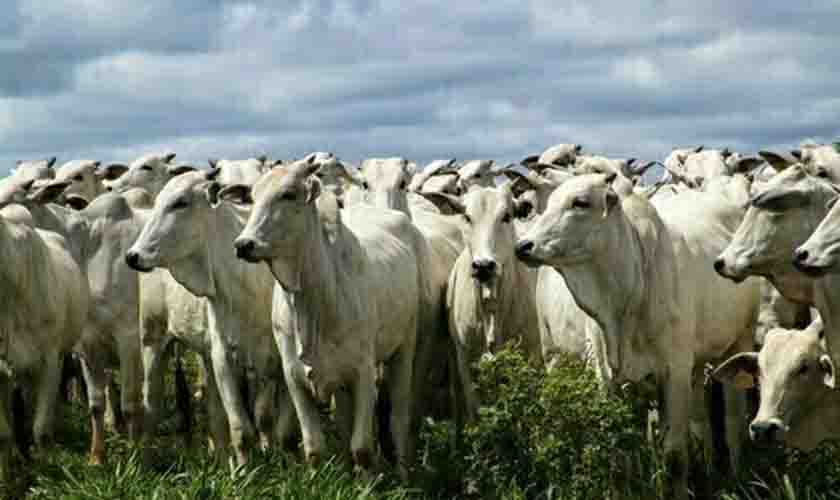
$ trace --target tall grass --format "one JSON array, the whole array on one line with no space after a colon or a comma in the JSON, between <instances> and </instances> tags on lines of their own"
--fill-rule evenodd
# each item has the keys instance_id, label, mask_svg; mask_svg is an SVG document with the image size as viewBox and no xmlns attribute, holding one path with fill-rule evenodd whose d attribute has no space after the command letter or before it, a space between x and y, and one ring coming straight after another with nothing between
<instances>
[{"instance_id":1,"label":"tall grass","mask_svg":"<svg viewBox=\"0 0 840 500\"><path fill-rule=\"evenodd\" d=\"M313 469L299 460L299 453L255 453L250 465L233 470L226 464L217 462L202 446L186 448L171 434L172 408L167 408L168 422L152 462L123 438L112 436L108 439L109 457L107 465L92 468L86 464L88 429L84 409L74 405L65 410L58 446L26 465L2 498L89 500L108 499L178 500L191 499L293 499L307 500L370 499L429 499L470 498L516 500L652 499L660 496L663 477L657 451L648 446L631 398L608 397L600 393L594 376L574 360L563 360L550 376L529 365L523 357L512 351L506 351L476 367L477 386L484 402L477 422L466 427L457 449L453 448L454 430L451 423L427 420L422 426L417 468L410 484L400 483L387 467L373 474L360 474L342 460L332 459ZM692 485L698 497L725 500L823 500L840 498L840 449L829 443L809 454L748 447L739 478L727 478L696 457Z\"/></svg>"}]
</instances>

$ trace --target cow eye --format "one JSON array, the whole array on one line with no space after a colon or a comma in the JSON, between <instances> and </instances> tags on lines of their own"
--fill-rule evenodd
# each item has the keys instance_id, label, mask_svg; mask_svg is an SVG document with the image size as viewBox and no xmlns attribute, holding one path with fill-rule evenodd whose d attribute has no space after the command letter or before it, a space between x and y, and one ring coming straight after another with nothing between
<instances>
[{"instance_id":1,"label":"cow eye","mask_svg":"<svg viewBox=\"0 0 840 500\"><path fill-rule=\"evenodd\" d=\"M75 181L80 182L83 180L83 176L81 175L77 175L71 180Z\"/></svg>"},{"instance_id":2,"label":"cow eye","mask_svg":"<svg viewBox=\"0 0 840 500\"><path fill-rule=\"evenodd\" d=\"M512 219L511 214L506 212L502 219L502 222L506 223L510 223Z\"/></svg>"},{"instance_id":3,"label":"cow eye","mask_svg":"<svg viewBox=\"0 0 840 500\"><path fill-rule=\"evenodd\" d=\"M590 208L591 204L590 203L587 199L583 198L575 198L572 203L572 205L571 205L573 209L586 209Z\"/></svg>"},{"instance_id":4,"label":"cow eye","mask_svg":"<svg viewBox=\"0 0 840 500\"><path fill-rule=\"evenodd\" d=\"M281 200L290 201L294 201L296 198L296 194L292 192L286 192L281 196Z\"/></svg>"},{"instance_id":5,"label":"cow eye","mask_svg":"<svg viewBox=\"0 0 840 500\"><path fill-rule=\"evenodd\" d=\"M468 214L465 213L461 215L467 223L472 223L472 219L471 218Z\"/></svg>"},{"instance_id":6,"label":"cow eye","mask_svg":"<svg viewBox=\"0 0 840 500\"><path fill-rule=\"evenodd\" d=\"M805 363L798 369L797 374L801 376L804 375L808 373L809 367L807 363Z\"/></svg>"},{"instance_id":7,"label":"cow eye","mask_svg":"<svg viewBox=\"0 0 840 500\"><path fill-rule=\"evenodd\" d=\"M324 173L320 171L317 171L315 175L317 178L322 179L324 177Z\"/></svg>"},{"instance_id":8,"label":"cow eye","mask_svg":"<svg viewBox=\"0 0 840 500\"><path fill-rule=\"evenodd\" d=\"M180 199L171 205L172 210L177 210L182 209L187 207L188 205L187 201L183 199Z\"/></svg>"},{"instance_id":9,"label":"cow eye","mask_svg":"<svg viewBox=\"0 0 840 500\"><path fill-rule=\"evenodd\" d=\"M828 177L828 173L825 169L821 169L817 172L817 176L821 178L826 178Z\"/></svg>"},{"instance_id":10,"label":"cow eye","mask_svg":"<svg viewBox=\"0 0 840 500\"><path fill-rule=\"evenodd\" d=\"M405 190L407 186L407 182L404 180L400 183L399 189L404 190Z\"/></svg>"},{"instance_id":11,"label":"cow eye","mask_svg":"<svg viewBox=\"0 0 840 500\"><path fill-rule=\"evenodd\" d=\"M152 170L152 167L149 165L142 165L140 168L141 170L150 171Z\"/></svg>"},{"instance_id":12,"label":"cow eye","mask_svg":"<svg viewBox=\"0 0 840 500\"><path fill-rule=\"evenodd\" d=\"M369 189L369 185L367 181L363 181L362 183L362 187L364 190L368 190Z\"/></svg>"}]
</instances>

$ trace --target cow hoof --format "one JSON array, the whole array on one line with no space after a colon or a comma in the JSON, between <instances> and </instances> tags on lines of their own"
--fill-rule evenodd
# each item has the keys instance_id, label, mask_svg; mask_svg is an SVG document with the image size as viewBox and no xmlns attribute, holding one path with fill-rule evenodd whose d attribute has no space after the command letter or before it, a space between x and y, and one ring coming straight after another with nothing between
<instances>
[{"instance_id":1,"label":"cow hoof","mask_svg":"<svg viewBox=\"0 0 840 500\"><path fill-rule=\"evenodd\" d=\"M88 464L92 466L102 466L104 463L104 457L99 455L91 455L88 460Z\"/></svg>"},{"instance_id":2,"label":"cow hoof","mask_svg":"<svg viewBox=\"0 0 840 500\"><path fill-rule=\"evenodd\" d=\"M356 465L364 470L369 470L373 465L373 455L371 451L366 449L361 449L359 450L353 450L353 456L354 462Z\"/></svg>"}]
</instances>

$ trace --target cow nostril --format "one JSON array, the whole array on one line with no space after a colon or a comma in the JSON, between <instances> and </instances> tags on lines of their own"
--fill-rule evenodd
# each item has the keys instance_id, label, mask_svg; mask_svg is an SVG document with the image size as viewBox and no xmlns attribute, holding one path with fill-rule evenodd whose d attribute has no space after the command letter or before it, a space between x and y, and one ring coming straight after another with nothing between
<instances>
[{"instance_id":1,"label":"cow nostril","mask_svg":"<svg viewBox=\"0 0 840 500\"><path fill-rule=\"evenodd\" d=\"M473 269L477 271L481 270L488 271L493 271L496 267L496 262L492 260L474 260L472 264Z\"/></svg>"},{"instance_id":2,"label":"cow nostril","mask_svg":"<svg viewBox=\"0 0 840 500\"><path fill-rule=\"evenodd\" d=\"M724 260L721 258L717 258L714 262L714 269L717 273L721 273L723 271L724 267Z\"/></svg>"},{"instance_id":3,"label":"cow nostril","mask_svg":"<svg viewBox=\"0 0 840 500\"><path fill-rule=\"evenodd\" d=\"M809 256L809 255L808 251L803 249L797 249L794 254L794 260L797 262L803 262L807 260Z\"/></svg>"},{"instance_id":4,"label":"cow nostril","mask_svg":"<svg viewBox=\"0 0 840 500\"><path fill-rule=\"evenodd\" d=\"M139 254L136 252L128 252L125 257L125 260L128 266L132 268L136 268L138 266L139 262Z\"/></svg>"},{"instance_id":5,"label":"cow nostril","mask_svg":"<svg viewBox=\"0 0 840 500\"><path fill-rule=\"evenodd\" d=\"M524 240L519 242L516 246L515 252L518 257L525 257L530 255L533 250L534 246L533 242L529 240Z\"/></svg>"},{"instance_id":6,"label":"cow nostril","mask_svg":"<svg viewBox=\"0 0 840 500\"><path fill-rule=\"evenodd\" d=\"M768 442L774 440L776 436L776 431L781 428L778 424L771 422L756 422L751 424L749 428L752 440L756 442Z\"/></svg>"},{"instance_id":7,"label":"cow nostril","mask_svg":"<svg viewBox=\"0 0 840 500\"><path fill-rule=\"evenodd\" d=\"M248 239L234 241L234 245L236 252L237 257L241 258L246 257L252 254L256 246L254 240Z\"/></svg>"}]
</instances>

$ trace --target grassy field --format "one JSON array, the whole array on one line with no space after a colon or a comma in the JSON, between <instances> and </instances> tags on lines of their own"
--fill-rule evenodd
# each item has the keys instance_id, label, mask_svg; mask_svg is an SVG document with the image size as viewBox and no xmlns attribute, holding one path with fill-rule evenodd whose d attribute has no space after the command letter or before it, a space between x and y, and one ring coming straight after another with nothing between
<instances>
[{"instance_id":1,"label":"grassy field","mask_svg":"<svg viewBox=\"0 0 840 500\"><path fill-rule=\"evenodd\" d=\"M388 469L362 476L341 460L333 459L314 469L300 463L297 454L287 452L255 453L251 465L233 471L225 464L217 463L202 446L186 447L173 436L172 407L153 461L143 460L143 453L118 436L108 438L109 462L100 468L86 465L87 421L82 407L74 406L65 409L58 446L22 467L16 481L5 493L4 498L49 499L298 499L397 499L488 498L511 499L651 499L660 496L662 476L656 452L646 443L632 403L620 398L608 398L599 393L594 377L573 361L564 364L549 378L510 351L479 367L476 373L484 405L478 424L465 429L464 439L453 449L453 430L450 424L426 422L422 430L417 471L411 484L400 483ZM832 445L826 445L810 454L749 448L740 478L728 478L697 458L691 483L698 497L731 500L775 499L840 499L840 452Z\"/></svg>"}]
</instances>

